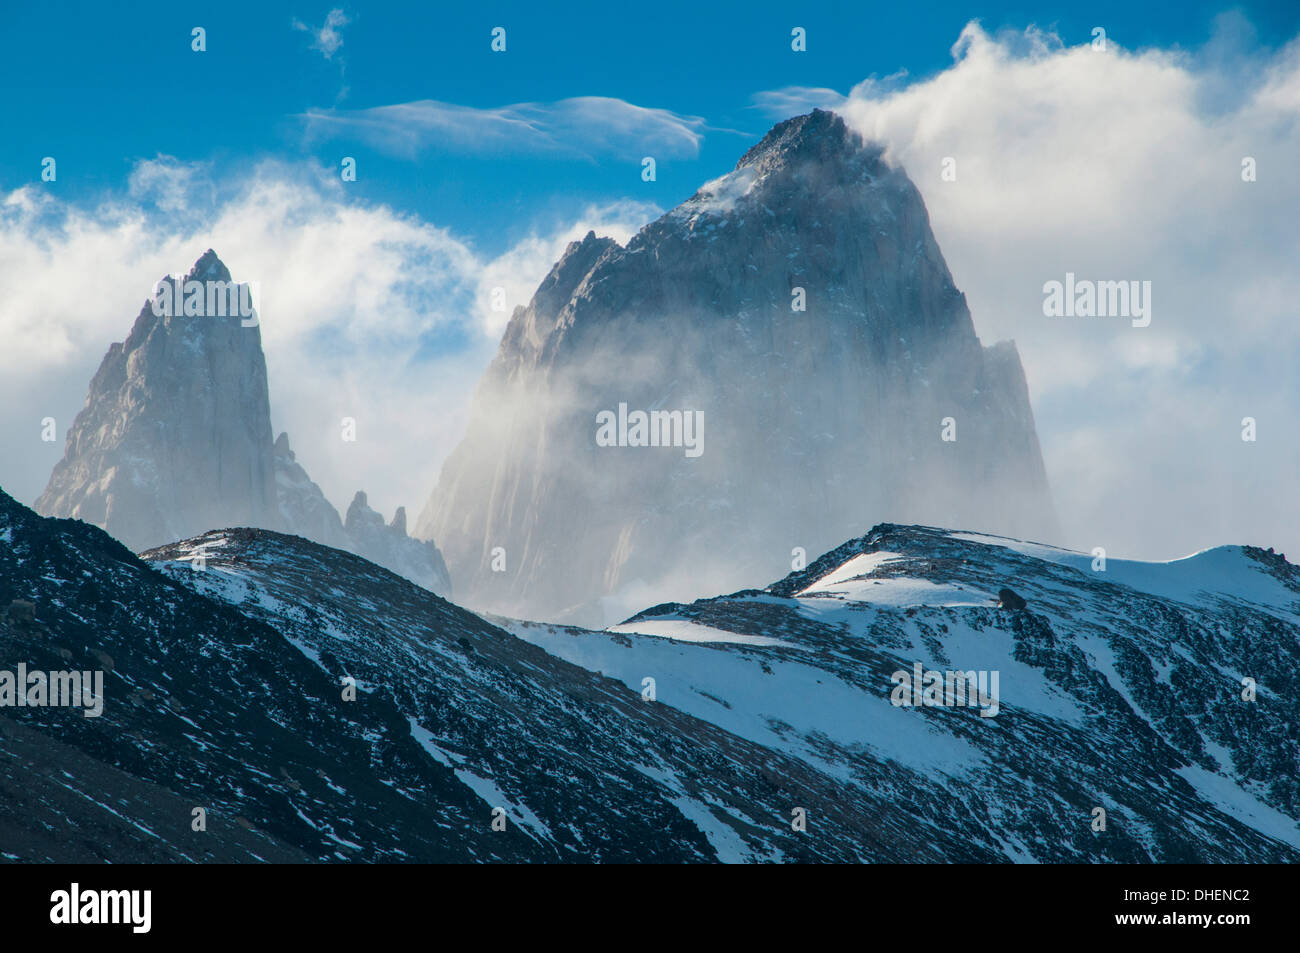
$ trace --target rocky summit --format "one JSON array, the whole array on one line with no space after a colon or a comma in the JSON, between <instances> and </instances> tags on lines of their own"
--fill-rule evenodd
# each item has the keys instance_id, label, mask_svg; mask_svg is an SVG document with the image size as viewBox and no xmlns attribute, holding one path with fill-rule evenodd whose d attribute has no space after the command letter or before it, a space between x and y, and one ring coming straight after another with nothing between
<instances>
[{"instance_id":1,"label":"rocky summit","mask_svg":"<svg viewBox=\"0 0 1300 953\"><path fill-rule=\"evenodd\" d=\"M932 232L921 195L905 174L831 112L817 111L778 124L727 173L620 245L593 233L569 246L526 306L517 308L477 393L467 434L446 462L415 533L437 539L465 604L514 615L606 625L651 602L731 589L788 570L800 556L836 546L848 526L895 520L970 527L1038 539L1053 537L1055 522L1023 370L1012 342L982 346Z\"/></svg>"},{"instance_id":2,"label":"rocky summit","mask_svg":"<svg viewBox=\"0 0 1300 953\"><path fill-rule=\"evenodd\" d=\"M111 345L91 383L85 405L68 431L65 450L35 508L43 514L78 518L102 527L132 549L142 549L218 526L275 524L278 511L267 377L259 327L226 306L222 314L208 313L206 295L201 295L188 315L180 308L156 308L157 297L144 303L126 340ZM232 274L210 249L183 280L165 279L172 287L219 282L229 288Z\"/></svg>"},{"instance_id":3,"label":"rocky summit","mask_svg":"<svg viewBox=\"0 0 1300 953\"><path fill-rule=\"evenodd\" d=\"M142 308L126 341L111 345L90 385L87 401L68 432L65 453L34 508L44 515L78 518L103 528L136 552L219 527L260 527L303 536L329 546L353 550L435 592L448 596L452 584L435 543L409 538L403 508L388 527L358 493L362 509L345 523L296 458L285 432L272 441L269 390L258 317L247 285L236 283L225 265L210 248L183 279L165 277Z\"/></svg>"}]
</instances>

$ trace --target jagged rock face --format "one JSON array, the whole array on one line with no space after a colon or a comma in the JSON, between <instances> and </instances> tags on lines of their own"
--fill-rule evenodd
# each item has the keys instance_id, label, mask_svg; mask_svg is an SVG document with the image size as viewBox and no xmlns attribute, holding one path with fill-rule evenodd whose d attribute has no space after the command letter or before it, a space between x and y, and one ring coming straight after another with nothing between
<instances>
[{"instance_id":1,"label":"jagged rock face","mask_svg":"<svg viewBox=\"0 0 1300 953\"><path fill-rule=\"evenodd\" d=\"M355 553L445 598L450 598L452 593L450 578L442 556L433 542L414 539L407 535L405 507L398 507L391 524L385 525L382 515L370 507L365 492L357 491L344 520L295 459L286 433L282 433L275 442L275 470L282 529L316 542Z\"/></svg>"},{"instance_id":2,"label":"jagged rock face","mask_svg":"<svg viewBox=\"0 0 1300 953\"><path fill-rule=\"evenodd\" d=\"M41 514L77 518L99 525L133 549L142 549L220 525L274 525L277 514L266 368L257 324L247 327L239 314L208 314L206 298L202 314L155 314L152 301L144 304L126 341L112 344L92 382L85 405L68 432L66 451L35 507ZM184 280L231 282L230 272L209 249Z\"/></svg>"},{"instance_id":3,"label":"jagged rock face","mask_svg":"<svg viewBox=\"0 0 1300 953\"><path fill-rule=\"evenodd\" d=\"M447 569L434 543L407 537L405 509L400 507L391 527L360 498L364 512L349 513L348 528L296 458L284 432L272 443L266 365L250 297L227 299L218 315L214 293L232 284L231 273L212 250L207 250L184 280L164 279L175 291L159 317L152 300L145 304L126 342L112 344L91 384L86 404L69 431L65 455L35 507L42 515L78 518L102 527L136 552L219 527L248 526L287 532L328 546L354 551L439 594L451 595ZM202 293L189 300L190 283L197 282Z\"/></svg>"},{"instance_id":4,"label":"jagged rock face","mask_svg":"<svg viewBox=\"0 0 1300 953\"><path fill-rule=\"evenodd\" d=\"M336 509L327 500L317 484L311 480L303 467L296 462L295 455L290 447L287 433L281 433L275 443L275 475L281 523L286 529L313 541L337 548L350 549L350 542Z\"/></svg>"},{"instance_id":5,"label":"jagged rock face","mask_svg":"<svg viewBox=\"0 0 1300 953\"><path fill-rule=\"evenodd\" d=\"M441 554L432 542L413 539L407 535L405 507L398 507L391 524L385 525L382 515L369 507L366 493L358 491L349 507L343 527L349 543L345 548L446 598L451 596L451 581Z\"/></svg>"},{"instance_id":6,"label":"jagged rock face","mask_svg":"<svg viewBox=\"0 0 1300 953\"><path fill-rule=\"evenodd\" d=\"M1054 534L1055 525L1022 368L1014 344L980 345L963 295L954 287L915 185L830 113L818 111L777 125L735 168L635 236L625 248L592 234L568 247L527 308L517 309L478 392L468 434L447 462L415 533L437 538L466 604L523 616L605 623L667 591L721 591L789 569L795 547L814 553L833 546L847 525L868 525L886 519L954 525L1041 538ZM682 446L598 446L597 413L627 409L702 412L702 453L689 457Z\"/></svg>"}]
</instances>

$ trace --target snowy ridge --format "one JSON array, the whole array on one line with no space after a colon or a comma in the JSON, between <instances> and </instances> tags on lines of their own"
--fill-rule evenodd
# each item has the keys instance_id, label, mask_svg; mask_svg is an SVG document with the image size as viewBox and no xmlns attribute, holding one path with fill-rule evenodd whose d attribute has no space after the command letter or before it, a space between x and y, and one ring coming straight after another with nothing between
<instances>
[{"instance_id":1,"label":"snowy ridge","mask_svg":"<svg viewBox=\"0 0 1300 953\"><path fill-rule=\"evenodd\" d=\"M1247 547L1208 551L1225 576L1207 587L1196 559L1164 565L1161 585L1188 573L1174 601L1078 567L1079 555L924 527L881 524L766 588L649 609L606 631L479 617L354 554L261 529L223 529L151 551L146 562L86 523L41 518L0 493L0 645L43 669L104 667L107 674L103 718L39 707L0 711L0 789L34 822L4 828L7 854L25 859L105 860L548 861L1294 862L1300 859L1296 777L1300 634L1285 616L1300 579L1282 556ZM982 705L897 705L895 677L914 669L998 674ZM52 840L40 833L69 823L109 825L102 840ZM209 835L190 837L190 805L209 804ZM1106 831L1092 830L1096 807L1107 811ZM791 829L797 809L807 812L807 830ZM1253 701L1242 697L1244 677L1258 684Z\"/></svg>"},{"instance_id":2,"label":"snowy ridge","mask_svg":"<svg viewBox=\"0 0 1300 953\"><path fill-rule=\"evenodd\" d=\"M494 618L514 634L568 660L637 686L642 672L657 671L660 701L828 771L864 756L895 764L958 793L968 786L998 809L1010 859L1061 860L1074 823L1087 832L1092 806L1104 806L1135 857L1198 855L1192 842L1170 847L1166 818L1186 812L1202 835L1233 842L1241 825L1293 858L1300 847L1300 800L1292 726L1300 716L1294 691L1300 676L1300 634L1294 618L1300 572L1278 555L1245 547L1222 547L1163 564L1108 559L1105 571L1092 571L1093 556L1017 540L929 528L881 525L771 586L684 605L661 605L602 632ZM891 703L889 674L919 662L927 669L999 672L1001 709L992 727L953 708L896 707ZM1007 587L1028 601L1024 610L1000 609L998 592ZM1240 698L1246 674L1259 684L1255 703Z\"/></svg>"}]
</instances>

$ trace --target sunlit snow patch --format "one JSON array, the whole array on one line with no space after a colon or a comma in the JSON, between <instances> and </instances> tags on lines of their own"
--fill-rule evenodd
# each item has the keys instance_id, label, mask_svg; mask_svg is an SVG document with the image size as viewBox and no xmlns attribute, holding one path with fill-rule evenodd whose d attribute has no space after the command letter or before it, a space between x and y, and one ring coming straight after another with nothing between
<instances>
[{"instance_id":1,"label":"sunlit snow patch","mask_svg":"<svg viewBox=\"0 0 1300 953\"><path fill-rule=\"evenodd\" d=\"M666 618L641 620L608 627L605 631L621 634L633 634L662 637L679 641L711 643L729 643L770 647L803 648L792 643L770 637L740 634L699 624L690 620Z\"/></svg>"},{"instance_id":2,"label":"sunlit snow patch","mask_svg":"<svg viewBox=\"0 0 1300 953\"><path fill-rule=\"evenodd\" d=\"M693 199L684 204L681 208L695 217L702 213L718 215L724 215L734 211L737 201L752 191L756 183L756 174L753 168L747 167L732 172L704 184Z\"/></svg>"},{"instance_id":3,"label":"sunlit snow patch","mask_svg":"<svg viewBox=\"0 0 1300 953\"><path fill-rule=\"evenodd\" d=\"M433 734L423 727L412 717L408 716L407 720L413 737L435 761L452 770L459 781L467 786L488 806L505 810L522 829L536 840L552 840L553 836L545 823L523 803L510 798L490 779L478 775L463 766L466 757L447 750L438 744Z\"/></svg>"},{"instance_id":4,"label":"sunlit snow patch","mask_svg":"<svg viewBox=\"0 0 1300 953\"><path fill-rule=\"evenodd\" d=\"M1221 599L1247 604L1289 621L1300 621L1300 608L1293 592L1265 571L1238 546L1218 546L1177 559L1165 561L1148 561L1107 558L1104 570L1093 571L1093 555L1041 544L990 535L963 532L948 534L954 539L1002 547L1029 557L1071 567L1094 577L1097 581L1122 585L1153 596L1190 605L1214 605Z\"/></svg>"},{"instance_id":5,"label":"sunlit snow patch","mask_svg":"<svg viewBox=\"0 0 1300 953\"><path fill-rule=\"evenodd\" d=\"M1256 831L1300 849L1300 827L1292 818L1261 802L1231 779L1190 764L1176 771L1193 786L1199 795L1219 810L1229 814Z\"/></svg>"},{"instance_id":6,"label":"sunlit snow patch","mask_svg":"<svg viewBox=\"0 0 1300 953\"><path fill-rule=\"evenodd\" d=\"M906 558L899 554L886 552L860 553L796 594L797 597L816 596L834 597L853 602L862 602L894 606L988 606L997 600L991 595L979 590L935 583L927 579L901 576L873 577L875 571L888 563Z\"/></svg>"}]
</instances>

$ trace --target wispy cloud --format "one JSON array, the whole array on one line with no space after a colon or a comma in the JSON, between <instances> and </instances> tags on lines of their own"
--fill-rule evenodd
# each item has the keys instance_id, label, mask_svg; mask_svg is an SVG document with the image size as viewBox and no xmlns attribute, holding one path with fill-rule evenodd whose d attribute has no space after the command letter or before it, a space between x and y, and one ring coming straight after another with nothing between
<instances>
[{"instance_id":1,"label":"wispy cloud","mask_svg":"<svg viewBox=\"0 0 1300 953\"><path fill-rule=\"evenodd\" d=\"M165 212L183 212L188 210L192 202L198 198L213 199L212 187L206 176L207 170L203 164L183 162L171 156L160 154L155 159L138 161L128 177L128 193L133 200L145 206L151 205Z\"/></svg>"},{"instance_id":2,"label":"wispy cloud","mask_svg":"<svg viewBox=\"0 0 1300 953\"><path fill-rule=\"evenodd\" d=\"M301 116L306 139L355 138L390 154L411 158L426 151L507 155L546 153L584 158L608 155L639 158L643 155L694 157L708 128L703 118L675 113L665 109L643 107L615 98L590 96L570 98L548 103L521 103L492 108L479 108L427 100L356 110L311 110Z\"/></svg>"},{"instance_id":3,"label":"wispy cloud","mask_svg":"<svg viewBox=\"0 0 1300 953\"><path fill-rule=\"evenodd\" d=\"M292 22L292 29L308 33L312 38L310 48L320 52L325 59L330 60L343 46L342 28L352 21L341 8L330 9L321 27L313 27L295 18Z\"/></svg>"},{"instance_id":4,"label":"wispy cloud","mask_svg":"<svg viewBox=\"0 0 1300 953\"><path fill-rule=\"evenodd\" d=\"M783 118L808 112L815 108L834 110L849 101L846 95L830 88L793 86L780 89L760 92L752 97L753 105L765 115L775 118Z\"/></svg>"}]
</instances>

